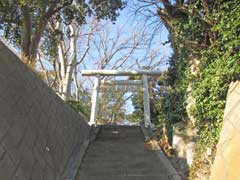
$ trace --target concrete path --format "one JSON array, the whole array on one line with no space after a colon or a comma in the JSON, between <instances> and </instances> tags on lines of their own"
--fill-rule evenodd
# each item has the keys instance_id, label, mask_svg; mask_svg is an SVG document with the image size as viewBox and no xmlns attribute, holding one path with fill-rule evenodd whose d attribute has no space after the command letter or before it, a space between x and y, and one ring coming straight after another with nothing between
<instances>
[{"instance_id":1,"label":"concrete path","mask_svg":"<svg viewBox=\"0 0 240 180\"><path fill-rule=\"evenodd\" d=\"M144 144L144 137L140 127L136 126L102 126L96 140L91 143L88 149L78 172L76 180L169 180L167 171L162 162L157 158L156 154L149 150Z\"/></svg>"}]
</instances>

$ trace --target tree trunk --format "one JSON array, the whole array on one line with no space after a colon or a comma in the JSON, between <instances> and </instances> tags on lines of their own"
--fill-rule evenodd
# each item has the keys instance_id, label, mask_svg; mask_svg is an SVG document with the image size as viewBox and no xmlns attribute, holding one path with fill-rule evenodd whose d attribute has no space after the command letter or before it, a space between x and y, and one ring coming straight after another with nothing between
<instances>
[{"instance_id":1,"label":"tree trunk","mask_svg":"<svg viewBox=\"0 0 240 180\"><path fill-rule=\"evenodd\" d=\"M43 18L41 18L39 22L39 24L37 28L35 33L34 34L31 39L31 46L29 48L30 55L30 59L32 62L36 62L37 53L40 41L43 33L47 25L47 19Z\"/></svg>"},{"instance_id":2,"label":"tree trunk","mask_svg":"<svg viewBox=\"0 0 240 180\"><path fill-rule=\"evenodd\" d=\"M32 25L32 19L30 10L28 5L22 5L21 9L23 16L23 20L21 34L21 56L23 61L34 66L35 68L37 53L38 47L42 36L44 31L46 28L48 21L49 18L55 13L54 10L56 4L53 4L47 11L47 12L40 17L39 20L36 20L36 26L33 30Z\"/></svg>"},{"instance_id":3,"label":"tree trunk","mask_svg":"<svg viewBox=\"0 0 240 180\"><path fill-rule=\"evenodd\" d=\"M58 53L59 51L58 57L60 65L61 78L60 81L60 94L62 98L62 99L66 101L70 99L71 95L71 86L73 74L75 68L77 64L76 46L76 42L77 38L76 29L77 28L72 25L70 25L71 34L70 43L70 52L71 56L69 58L64 56L64 51L66 51L63 46L64 42L63 40L62 45L59 45L58 48Z\"/></svg>"},{"instance_id":4,"label":"tree trunk","mask_svg":"<svg viewBox=\"0 0 240 180\"><path fill-rule=\"evenodd\" d=\"M77 75L77 69L75 66L74 70L74 74L73 78L75 87L75 101L79 101L80 97L80 89L78 80Z\"/></svg>"},{"instance_id":5,"label":"tree trunk","mask_svg":"<svg viewBox=\"0 0 240 180\"><path fill-rule=\"evenodd\" d=\"M29 48L31 45L31 38L32 26L32 22L28 6L23 6L22 8L23 18L23 22L21 32L21 57L24 62L28 62L28 59L30 59L30 53Z\"/></svg>"},{"instance_id":6,"label":"tree trunk","mask_svg":"<svg viewBox=\"0 0 240 180\"><path fill-rule=\"evenodd\" d=\"M64 101L68 101L70 98L71 94L70 87L71 83L68 77L69 77L69 75L63 79L62 82L62 95L61 96Z\"/></svg>"}]
</instances>

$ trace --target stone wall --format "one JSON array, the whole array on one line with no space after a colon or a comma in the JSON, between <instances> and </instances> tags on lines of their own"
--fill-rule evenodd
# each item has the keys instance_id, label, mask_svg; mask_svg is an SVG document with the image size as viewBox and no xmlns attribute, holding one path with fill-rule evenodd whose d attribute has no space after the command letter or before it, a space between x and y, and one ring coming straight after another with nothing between
<instances>
[{"instance_id":1,"label":"stone wall","mask_svg":"<svg viewBox=\"0 0 240 180\"><path fill-rule=\"evenodd\" d=\"M67 105L33 72L25 65L20 61L21 60L0 41L0 180L57 180L61 179L73 155L77 152L81 150L82 144L89 136L89 127L76 112Z\"/></svg>"},{"instance_id":2,"label":"stone wall","mask_svg":"<svg viewBox=\"0 0 240 180\"><path fill-rule=\"evenodd\" d=\"M196 134L196 130L191 127L187 121L183 121L176 123L173 127L173 131L172 146L176 154L171 160L172 164L174 164L174 166L178 171L183 179L187 179L189 172L189 167L192 165L195 151L196 147L196 142L197 138Z\"/></svg>"},{"instance_id":3,"label":"stone wall","mask_svg":"<svg viewBox=\"0 0 240 180\"><path fill-rule=\"evenodd\" d=\"M211 171L211 175L210 180L236 180L240 179L240 82L231 83L228 93L226 105L224 115L223 127L220 135L220 139L217 148L217 152L213 166Z\"/></svg>"}]
</instances>

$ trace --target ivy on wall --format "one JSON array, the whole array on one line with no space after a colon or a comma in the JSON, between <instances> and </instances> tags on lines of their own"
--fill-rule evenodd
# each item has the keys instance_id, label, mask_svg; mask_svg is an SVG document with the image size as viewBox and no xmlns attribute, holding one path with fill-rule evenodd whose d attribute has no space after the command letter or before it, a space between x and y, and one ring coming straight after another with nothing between
<instances>
[{"instance_id":1,"label":"ivy on wall","mask_svg":"<svg viewBox=\"0 0 240 180\"><path fill-rule=\"evenodd\" d=\"M184 6L191 12L195 10L202 13L202 19L197 16L191 16L184 14L175 18L174 16L170 21L165 24L172 24L170 31L170 37L174 53L170 61L170 67L167 73L167 77L164 82L169 90L159 100L157 106L159 114L159 124L163 122L167 125L169 137L171 140L172 126L183 119L187 116L186 108L187 98L192 95L194 102L190 109L190 115L194 117L195 121L194 125L198 130L198 148L201 152L208 147L213 147L217 144L221 130L226 99L229 84L233 81L240 80L240 15L240 6L238 0L233 0L229 1L223 0L208 2L209 12L205 11L203 1L198 0L193 3ZM199 162L201 154L196 156L195 162ZM190 178L194 179L194 172L189 172L192 173ZM193 171L198 171L198 168L192 168ZM193 73L193 66L196 73ZM193 64L197 62L198 64Z\"/></svg>"},{"instance_id":2,"label":"ivy on wall","mask_svg":"<svg viewBox=\"0 0 240 180\"><path fill-rule=\"evenodd\" d=\"M200 130L200 136L203 141L206 145L216 144L218 140L222 124L223 119L223 115L225 104L228 87L231 82L240 79L240 56L239 52L240 44L240 7L238 1L230 1L222 5L220 13L216 14L213 14L213 18L219 17L220 19L219 23L213 26L212 30L216 32L217 36L217 40L206 50L201 51L201 64L199 77L193 83L193 90L192 92L196 102L192 109L192 113L197 121L197 126Z\"/></svg>"},{"instance_id":3,"label":"ivy on wall","mask_svg":"<svg viewBox=\"0 0 240 180\"><path fill-rule=\"evenodd\" d=\"M222 1L219 11L214 9L207 15L206 19L210 19L214 24L211 23L207 24L197 17L193 16L184 16L173 21L174 30L170 31L174 53L170 61L170 67L168 71L168 76L166 83L170 88L167 94L159 101L159 113L161 117L172 123L180 122L186 114L186 100L188 96L187 88L191 85L191 93L196 103L191 108L191 113L196 119L196 125L199 130L199 134L201 138L206 145L214 143L216 145L221 128L226 97L227 92L230 82L240 79L240 62L239 58L240 38L240 7L238 1L233 1ZM196 75L191 74L191 66L195 58L200 62L199 68ZM200 8L200 0L188 6L189 9Z\"/></svg>"}]
</instances>

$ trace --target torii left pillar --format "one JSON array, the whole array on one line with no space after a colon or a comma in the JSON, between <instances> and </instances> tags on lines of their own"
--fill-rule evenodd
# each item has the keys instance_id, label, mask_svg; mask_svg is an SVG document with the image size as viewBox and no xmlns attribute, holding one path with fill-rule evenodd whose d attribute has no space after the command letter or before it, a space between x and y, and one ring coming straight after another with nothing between
<instances>
[{"instance_id":1,"label":"torii left pillar","mask_svg":"<svg viewBox=\"0 0 240 180\"><path fill-rule=\"evenodd\" d=\"M142 76L143 80L143 90L144 94L143 98L144 102L144 123L146 128L151 127L152 127L151 119L150 114L150 106L149 97L148 84L148 80L147 75L144 75Z\"/></svg>"},{"instance_id":2,"label":"torii left pillar","mask_svg":"<svg viewBox=\"0 0 240 180\"><path fill-rule=\"evenodd\" d=\"M94 84L92 96L91 103L92 101L91 113L89 125L91 126L95 126L97 125L96 120L97 113L98 109L98 100L99 90L100 82L100 78L98 75L95 79Z\"/></svg>"}]
</instances>

